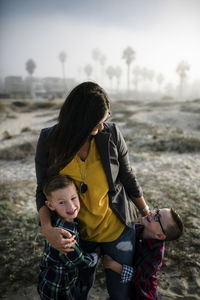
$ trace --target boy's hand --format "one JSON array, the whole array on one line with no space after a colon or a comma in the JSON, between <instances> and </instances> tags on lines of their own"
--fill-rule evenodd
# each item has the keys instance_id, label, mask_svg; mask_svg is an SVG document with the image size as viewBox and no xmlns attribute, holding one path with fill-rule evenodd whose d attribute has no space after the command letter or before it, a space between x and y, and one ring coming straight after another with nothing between
<instances>
[{"instance_id":1,"label":"boy's hand","mask_svg":"<svg viewBox=\"0 0 200 300\"><path fill-rule=\"evenodd\" d=\"M112 264L113 261L114 263L114 260L112 259L113 258L108 255L106 253L103 257L103 260L102 260L104 268L110 268Z\"/></svg>"},{"instance_id":2,"label":"boy's hand","mask_svg":"<svg viewBox=\"0 0 200 300\"><path fill-rule=\"evenodd\" d=\"M103 263L104 267L110 269L115 272L121 275L122 271L122 265L116 261L112 259L113 258L108 255L104 255L103 259Z\"/></svg>"}]
</instances>

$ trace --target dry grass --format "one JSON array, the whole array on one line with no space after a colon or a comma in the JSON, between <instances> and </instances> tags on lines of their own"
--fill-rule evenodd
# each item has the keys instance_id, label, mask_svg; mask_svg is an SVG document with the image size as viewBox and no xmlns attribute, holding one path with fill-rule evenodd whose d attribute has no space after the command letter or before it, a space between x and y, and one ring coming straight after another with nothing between
<instances>
[{"instance_id":1,"label":"dry grass","mask_svg":"<svg viewBox=\"0 0 200 300\"><path fill-rule=\"evenodd\" d=\"M199 220L200 208L199 194L195 188L195 183L191 180L190 185L185 185L182 177L181 170L181 164L179 178L173 177L174 184L169 180L169 176L174 176L169 170L173 169L173 160L170 164L165 164L165 172L157 173L150 169L145 171L143 167L138 168L137 174L142 187L145 193L144 195L151 207L158 205L161 207L173 207L180 213L184 220L185 228L183 236L177 241L166 243L166 247L164 263L159 279L159 286L164 289L168 288L166 282L168 281L173 284L172 275L177 279L176 274L178 268L179 271L180 283L184 280L193 284L193 293L197 293L198 286L196 280L200 271L200 243L199 236L200 224ZM38 223L37 214L29 216L24 209L30 199L30 195L35 195L35 182L21 181L16 182L0 184L0 266L1 270L0 277L0 282L1 295L4 295L11 286L15 289L33 284L36 286L39 269L39 263L43 247L43 238L40 232L36 240L38 228ZM154 160L158 156L164 161L163 157L171 151L178 153L177 155L184 153L200 152L200 139L187 136L182 128L162 128L158 125L151 125L144 123L133 121L133 112L130 112L127 105L133 105L134 102L127 101L124 106L116 104L112 107L113 116L111 121L123 122L123 127L124 135L131 153L131 158L137 153L133 160L141 164L144 162L144 156L148 160ZM14 146L6 149L0 153L0 159L11 160L23 159L34 155L36 142L32 142ZM100 287L105 289L105 279L103 270L101 265L99 264L97 272L96 286ZM23 109L28 107L22 105L19 109ZM192 102L198 104L200 100ZM29 132L30 128L23 130Z\"/></svg>"},{"instance_id":2,"label":"dry grass","mask_svg":"<svg viewBox=\"0 0 200 300\"><path fill-rule=\"evenodd\" d=\"M200 152L200 138L191 137L185 136L172 135L165 138L166 139L161 138L152 140L151 141L147 143L143 143L142 148L153 151L160 151L165 152L165 151L169 152L186 153L191 153Z\"/></svg>"},{"instance_id":3,"label":"dry grass","mask_svg":"<svg viewBox=\"0 0 200 300\"><path fill-rule=\"evenodd\" d=\"M0 150L0 160L21 160L28 157L33 156L35 153L36 145L37 141L35 138L35 140L28 142L27 142L20 144L14 145L10 147Z\"/></svg>"},{"instance_id":4,"label":"dry grass","mask_svg":"<svg viewBox=\"0 0 200 300\"><path fill-rule=\"evenodd\" d=\"M13 289L18 289L22 284L26 286L32 282L36 283L39 269L39 263L43 242L43 237L39 232L37 236L38 228L38 214L30 216L25 213L20 205L21 202L29 197L30 189L34 194L35 184L26 181L12 183L12 189L9 183L0 185L0 251L1 255L0 264L1 269L0 276L0 283L1 295L12 286ZM21 195L21 191L23 191L23 195Z\"/></svg>"}]
</instances>

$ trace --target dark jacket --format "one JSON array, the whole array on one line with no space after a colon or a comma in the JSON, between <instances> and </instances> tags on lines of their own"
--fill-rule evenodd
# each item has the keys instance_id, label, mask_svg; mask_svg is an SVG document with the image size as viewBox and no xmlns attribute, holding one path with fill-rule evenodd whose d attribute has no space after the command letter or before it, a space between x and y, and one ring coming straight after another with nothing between
<instances>
[{"instance_id":1,"label":"dark jacket","mask_svg":"<svg viewBox=\"0 0 200 300\"><path fill-rule=\"evenodd\" d=\"M109 204L114 213L118 216L121 221L128 226L131 227L137 216L135 206L130 198L138 197L142 196L142 192L135 175L130 165L127 146L121 133L114 123L104 123L104 129L95 136L95 141L108 182L109 188L108 197L109 195ZM43 206L46 199L42 191L42 184L46 176L49 165L50 167L49 156L49 152L46 146L47 138L53 127L42 129L38 142L35 159L36 167L37 184L36 197L37 208L38 210Z\"/></svg>"}]
</instances>

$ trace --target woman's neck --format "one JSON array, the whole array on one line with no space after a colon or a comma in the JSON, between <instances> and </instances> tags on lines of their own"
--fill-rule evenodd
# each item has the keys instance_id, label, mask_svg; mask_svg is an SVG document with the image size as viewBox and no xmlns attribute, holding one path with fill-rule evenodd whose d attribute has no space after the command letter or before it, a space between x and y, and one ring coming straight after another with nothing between
<instances>
[{"instance_id":1,"label":"woman's neck","mask_svg":"<svg viewBox=\"0 0 200 300\"><path fill-rule=\"evenodd\" d=\"M80 159L84 161L86 160L89 153L91 140L91 137L89 136L86 141L82 146L78 152L77 151L77 155L81 158Z\"/></svg>"}]
</instances>

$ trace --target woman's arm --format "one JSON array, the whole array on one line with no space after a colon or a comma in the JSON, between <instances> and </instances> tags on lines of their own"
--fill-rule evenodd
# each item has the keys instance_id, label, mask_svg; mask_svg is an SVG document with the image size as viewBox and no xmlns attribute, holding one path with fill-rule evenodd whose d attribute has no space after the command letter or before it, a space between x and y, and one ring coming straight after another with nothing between
<instances>
[{"instance_id":1,"label":"woman's arm","mask_svg":"<svg viewBox=\"0 0 200 300\"><path fill-rule=\"evenodd\" d=\"M116 133L116 139L115 143L117 144L118 152L118 158L120 167L119 172L120 181L121 181L130 197L142 215L146 216L149 212L149 208L147 205L142 193L142 190L139 184L131 166L128 153L128 149L125 141L118 127L115 127Z\"/></svg>"},{"instance_id":2,"label":"woman's arm","mask_svg":"<svg viewBox=\"0 0 200 300\"><path fill-rule=\"evenodd\" d=\"M71 235L71 233L61 228L55 227L52 226L51 221L51 214L49 210L46 206L44 206L40 208L39 212L40 220L42 231L44 235L52 246L60 252L64 254L74 251L71 247L75 244L75 241L74 236ZM67 244L67 248L63 247Z\"/></svg>"},{"instance_id":3,"label":"woman's arm","mask_svg":"<svg viewBox=\"0 0 200 300\"><path fill-rule=\"evenodd\" d=\"M37 181L36 198L37 209L38 209L42 231L44 235L53 247L59 251L66 254L68 252L73 251L73 249L68 249L75 243L74 239L70 233L63 229L56 228L52 227L51 220L51 214L49 210L45 205L46 198L42 190L42 185L44 180L47 175L47 170L49 166L49 154L46 149L46 140L49 133L49 129L47 128L42 130L40 136L38 140L35 158L35 164ZM68 246L67 248L63 248L66 243ZM66 237L67 239L63 238Z\"/></svg>"},{"instance_id":4,"label":"woman's arm","mask_svg":"<svg viewBox=\"0 0 200 300\"><path fill-rule=\"evenodd\" d=\"M133 196L132 200L142 215L143 216L148 215L150 211L149 212L149 208L148 205L147 205L145 200L143 196L142 196L138 198L134 198Z\"/></svg>"}]
</instances>

